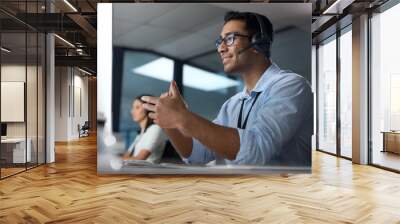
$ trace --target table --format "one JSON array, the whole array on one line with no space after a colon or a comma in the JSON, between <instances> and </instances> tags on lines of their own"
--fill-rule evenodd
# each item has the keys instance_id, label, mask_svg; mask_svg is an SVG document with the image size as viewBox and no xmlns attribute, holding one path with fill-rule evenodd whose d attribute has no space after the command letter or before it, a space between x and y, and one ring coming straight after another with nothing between
<instances>
[{"instance_id":1,"label":"table","mask_svg":"<svg viewBox=\"0 0 400 224\"><path fill-rule=\"evenodd\" d=\"M32 158L31 149L32 142L30 138L27 138L26 141L28 143L25 152L25 138L7 138L5 139L1 139L1 155L2 159L4 159L6 163L22 163L31 162L31 156Z\"/></svg>"},{"instance_id":2,"label":"table","mask_svg":"<svg viewBox=\"0 0 400 224\"><path fill-rule=\"evenodd\" d=\"M400 154L400 131L384 131L380 133L383 133L383 148L382 152L390 152L398 154Z\"/></svg>"}]
</instances>

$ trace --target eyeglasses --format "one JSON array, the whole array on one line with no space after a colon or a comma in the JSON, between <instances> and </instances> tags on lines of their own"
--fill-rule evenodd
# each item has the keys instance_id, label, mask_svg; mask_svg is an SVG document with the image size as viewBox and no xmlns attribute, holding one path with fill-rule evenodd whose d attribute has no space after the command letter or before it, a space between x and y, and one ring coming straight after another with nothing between
<instances>
[{"instance_id":1,"label":"eyeglasses","mask_svg":"<svg viewBox=\"0 0 400 224\"><path fill-rule=\"evenodd\" d=\"M223 39L221 36L216 39L215 44L217 49L219 48L222 43L223 42L224 42L226 46L231 46L234 42L236 37L245 37L249 38L251 36L247 35L241 34L237 32L231 32L233 33L228 33Z\"/></svg>"}]
</instances>

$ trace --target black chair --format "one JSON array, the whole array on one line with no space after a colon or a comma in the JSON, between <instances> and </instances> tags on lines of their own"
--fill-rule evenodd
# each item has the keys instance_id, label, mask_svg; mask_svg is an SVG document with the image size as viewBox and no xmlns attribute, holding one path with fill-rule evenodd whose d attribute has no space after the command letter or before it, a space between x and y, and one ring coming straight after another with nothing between
<instances>
[{"instance_id":1,"label":"black chair","mask_svg":"<svg viewBox=\"0 0 400 224\"><path fill-rule=\"evenodd\" d=\"M170 141L168 140L165 146L163 154L161 158L160 163L177 163L182 164L184 163L179 155L175 149Z\"/></svg>"},{"instance_id":2,"label":"black chair","mask_svg":"<svg viewBox=\"0 0 400 224\"><path fill-rule=\"evenodd\" d=\"M89 126L89 121L85 121L84 125L81 128L79 124L78 126L79 136L79 138L82 137L87 137L89 134L90 124Z\"/></svg>"}]
</instances>

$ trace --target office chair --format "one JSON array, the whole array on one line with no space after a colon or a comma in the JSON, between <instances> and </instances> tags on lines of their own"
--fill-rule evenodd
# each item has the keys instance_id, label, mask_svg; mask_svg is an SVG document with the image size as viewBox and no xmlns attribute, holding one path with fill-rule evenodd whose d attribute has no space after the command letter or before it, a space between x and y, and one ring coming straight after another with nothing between
<instances>
[{"instance_id":1,"label":"office chair","mask_svg":"<svg viewBox=\"0 0 400 224\"><path fill-rule=\"evenodd\" d=\"M89 134L90 124L89 126L89 121L85 121L84 125L81 128L79 124L78 126L79 136L79 138L82 137L87 137Z\"/></svg>"},{"instance_id":2,"label":"office chair","mask_svg":"<svg viewBox=\"0 0 400 224\"><path fill-rule=\"evenodd\" d=\"M182 164L184 163L181 158L179 154L178 154L170 141L168 140L165 146L163 154L161 158L160 163L175 163Z\"/></svg>"}]
</instances>

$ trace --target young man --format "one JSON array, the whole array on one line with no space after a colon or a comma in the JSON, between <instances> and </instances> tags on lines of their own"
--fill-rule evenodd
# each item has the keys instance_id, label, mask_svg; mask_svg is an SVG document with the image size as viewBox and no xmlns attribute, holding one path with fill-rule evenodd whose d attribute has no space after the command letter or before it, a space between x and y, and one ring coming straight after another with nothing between
<instances>
[{"instance_id":1,"label":"young man","mask_svg":"<svg viewBox=\"0 0 400 224\"><path fill-rule=\"evenodd\" d=\"M188 164L205 164L213 160L220 164L257 165L311 166L311 138L313 130L313 99L310 86L304 78L291 72L282 70L270 60L270 47L273 37L272 23L264 16L252 13L228 12L225 16L225 22L219 38L216 42L218 52L221 58L226 73L240 74L245 84L244 90L238 93L226 101L222 106L216 119L211 122L189 111L178 90L175 82L171 83L170 90L159 97L142 97L146 101L145 108L151 111L150 115L159 126L163 128L174 146Z\"/></svg>"}]
</instances>

